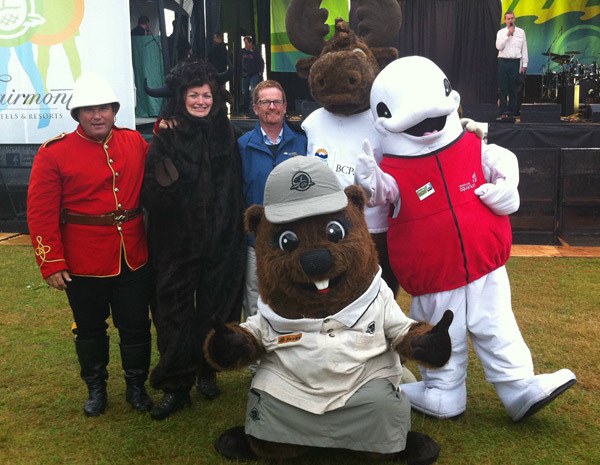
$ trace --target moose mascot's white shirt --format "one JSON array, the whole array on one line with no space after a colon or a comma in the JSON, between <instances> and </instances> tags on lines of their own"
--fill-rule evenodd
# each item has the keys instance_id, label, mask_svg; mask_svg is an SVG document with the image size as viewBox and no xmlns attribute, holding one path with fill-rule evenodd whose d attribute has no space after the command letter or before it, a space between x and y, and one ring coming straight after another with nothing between
<instances>
[{"instance_id":1,"label":"moose mascot's white shirt","mask_svg":"<svg viewBox=\"0 0 600 465\"><path fill-rule=\"evenodd\" d=\"M512 238L508 216L519 208L518 182L519 178L518 161L513 153L498 146L485 144L474 134L463 131L458 113L460 97L440 68L425 57L413 56L396 60L382 70L375 80L371 92L371 105L383 157L379 168L367 140L356 169L356 182L371 193L370 204L375 205L393 204L395 208L389 220L388 243L391 265L402 287L412 295L411 318L433 322L438 321L447 308L456 314L450 330L453 350L449 363L441 369L432 370L420 366L422 381L402 386L415 409L438 418L452 418L466 411L466 372L468 357L468 334L486 373L486 379L494 384L501 401L515 422L531 415L575 383L575 375L565 368L552 374L534 376L531 355L520 333L511 308L510 286L504 265L509 257Z\"/></svg>"},{"instance_id":2,"label":"moose mascot's white shirt","mask_svg":"<svg viewBox=\"0 0 600 465\"><path fill-rule=\"evenodd\" d=\"M381 151L378 146L374 145L378 139L378 134L373 125L372 111L368 110L352 115L338 115L328 111L323 108L319 108L310 114L302 124L302 129L309 135L308 140L307 153L327 163L337 177L344 188L354 183L355 173L355 168L361 143L365 138L373 142L374 157L378 163L381 159ZM365 216L370 233L374 234L387 231L387 208L383 206L373 206L365 209Z\"/></svg>"}]
</instances>

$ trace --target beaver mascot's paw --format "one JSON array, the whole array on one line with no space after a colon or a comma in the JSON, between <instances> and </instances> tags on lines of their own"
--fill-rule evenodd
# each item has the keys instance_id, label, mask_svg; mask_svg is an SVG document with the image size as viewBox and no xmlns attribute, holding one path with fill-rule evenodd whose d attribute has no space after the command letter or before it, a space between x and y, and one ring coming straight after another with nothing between
<instances>
[{"instance_id":1,"label":"beaver mascot's paw","mask_svg":"<svg viewBox=\"0 0 600 465\"><path fill-rule=\"evenodd\" d=\"M453 320L454 315L451 310L447 310L437 324L431 328L430 326L422 323L417 323L402 342L399 348L401 355L408 358L416 360L424 364L434 367L442 367L447 363L450 357L452 348L450 336L448 332L449 327Z\"/></svg>"},{"instance_id":2,"label":"beaver mascot's paw","mask_svg":"<svg viewBox=\"0 0 600 465\"><path fill-rule=\"evenodd\" d=\"M215 315L212 320L214 329L207 338L205 344L205 351L214 366L220 370L236 368L240 368L256 360L260 351L257 342L247 331L235 324L225 324L219 316Z\"/></svg>"},{"instance_id":3,"label":"beaver mascot's paw","mask_svg":"<svg viewBox=\"0 0 600 465\"><path fill-rule=\"evenodd\" d=\"M234 324L225 324L219 316L215 315L212 320L214 329L210 332L205 341L204 348L204 352L209 363L219 370L238 369L244 367L253 362L260 356L261 349L254 336L238 325Z\"/></svg>"}]
</instances>

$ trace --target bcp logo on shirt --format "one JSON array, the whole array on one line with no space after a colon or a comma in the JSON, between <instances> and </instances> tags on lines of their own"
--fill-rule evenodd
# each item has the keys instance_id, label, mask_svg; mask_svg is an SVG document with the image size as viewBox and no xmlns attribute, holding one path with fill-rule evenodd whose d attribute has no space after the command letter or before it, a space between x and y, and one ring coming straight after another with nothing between
<instances>
[{"instance_id":1,"label":"bcp logo on shirt","mask_svg":"<svg viewBox=\"0 0 600 465\"><path fill-rule=\"evenodd\" d=\"M314 154L315 157L325 161L328 159L328 154L327 150L323 148L320 148L316 150Z\"/></svg>"}]
</instances>

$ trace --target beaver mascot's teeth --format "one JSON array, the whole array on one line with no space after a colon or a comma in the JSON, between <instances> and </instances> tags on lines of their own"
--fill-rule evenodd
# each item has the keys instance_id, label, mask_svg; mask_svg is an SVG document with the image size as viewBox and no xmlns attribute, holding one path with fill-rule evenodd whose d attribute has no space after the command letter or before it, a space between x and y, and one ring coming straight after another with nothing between
<instances>
[{"instance_id":1,"label":"beaver mascot's teeth","mask_svg":"<svg viewBox=\"0 0 600 465\"><path fill-rule=\"evenodd\" d=\"M328 290L329 284L329 280L327 279L325 280L315 281L314 283L316 287L319 292L326 291Z\"/></svg>"}]
</instances>

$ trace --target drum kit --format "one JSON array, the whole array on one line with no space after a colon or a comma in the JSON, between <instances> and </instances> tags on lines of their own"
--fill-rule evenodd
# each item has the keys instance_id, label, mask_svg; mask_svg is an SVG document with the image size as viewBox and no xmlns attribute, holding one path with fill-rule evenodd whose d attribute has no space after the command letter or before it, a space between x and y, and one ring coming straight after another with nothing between
<instances>
[{"instance_id":1,"label":"drum kit","mask_svg":"<svg viewBox=\"0 0 600 465\"><path fill-rule=\"evenodd\" d=\"M576 50L571 50L563 54L553 53L549 51L541 54L549 58L542 78L542 97L552 100L558 98L558 91L559 87L585 84L585 87L590 89L589 93L591 97L598 97L600 94L600 71L595 62L587 64L580 63L576 56L582 53Z\"/></svg>"}]
</instances>

